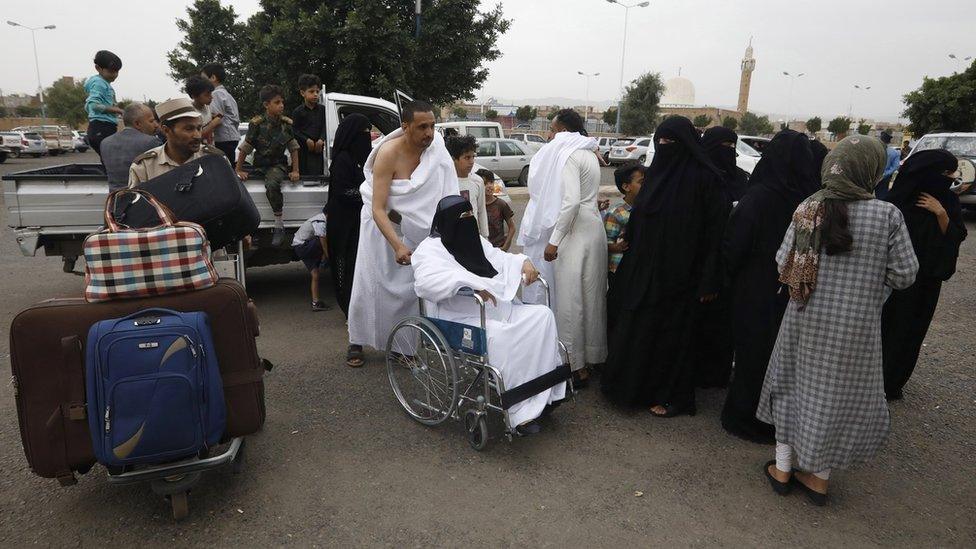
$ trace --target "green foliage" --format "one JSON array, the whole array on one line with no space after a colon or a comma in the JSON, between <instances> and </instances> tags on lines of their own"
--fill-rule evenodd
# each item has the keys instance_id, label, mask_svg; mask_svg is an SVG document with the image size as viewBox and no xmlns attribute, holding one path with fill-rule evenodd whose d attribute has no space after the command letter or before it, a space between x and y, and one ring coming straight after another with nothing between
<instances>
[{"instance_id":1,"label":"green foliage","mask_svg":"<svg viewBox=\"0 0 976 549\"><path fill-rule=\"evenodd\" d=\"M41 114L41 108L28 105L21 105L16 107L15 108L15 112L18 117L33 117L37 116Z\"/></svg>"},{"instance_id":2,"label":"green foliage","mask_svg":"<svg viewBox=\"0 0 976 549\"><path fill-rule=\"evenodd\" d=\"M9 112L6 106L2 105L0 105L0 117L7 117Z\"/></svg>"},{"instance_id":3,"label":"green foliage","mask_svg":"<svg viewBox=\"0 0 976 549\"><path fill-rule=\"evenodd\" d=\"M467 117L467 111L464 107L460 106L456 106L451 109L452 114L455 118L466 119Z\"/></svg>"},{"instance_id":4,"label":"green foliage","mask_svg":"<svg viewBox=\"0 0 976 549\"><path fill-rule=\"evenodd\" d=\"M844 117L837 117L828 122L827 130L839 138L847 137L846 136L849 131L852 121L850 118Z\"/></svg>"},{"instance_id":5,"label":"green foliage","mask_svg":"<svg viewBox=\"0 0 976 549\"><path fill-rule=\"evenodd\" d=\"M723 118L721 125L726 128L734 131L738 126L739 122L735 117L731 116L727 116Z\"/></svg>"},{"instance_id":6,"label":"green foliage","mask_svg":"<svg viewBox=\"0 0 976 549\"><path fill-rule=\"evenodd\" d=\"M621 131L626 134L638 135L651 133L657 127L660 99L664 91L664 86L659 73L652 73L648 72L640 76L629 84L625 89L621 109Z\"/></svg>"},{"instance_id":7,"label":"green foliage","mask_svg":"<svg viewBox=\"0 0 976 549\"><path fill-rule=\"evenodd\" d=\"M523 105L517 109L515 115L517 120L521 122L527 122L532 120L537 117L538 109L529 105Z\"/></svg>"},{"instance_id":8,"label":"green foliage","mask_svg":"<svg viewBox=\"0 0 976 549\"><path fill-rule=\"evenodd\" d=\"M976 60L965 71L941 78L925 78L921 87L907 94L903 98L906 108L902 115L909 119L911 131L918 136L935 131L972 131L976 126Z\"/></svg>"},{"instance_id":9,"label":"green foliage","mask_svg":"<svg viewBox=\"0 0 976 549\"><path fill-rule=\"evenodd\" d=\"M561 110L561 106L557 105L552 105L551 107L550 105L550 110L547 115L547 119L551 121L555 116L558 111Z\"/></svg>"},{"instance_id":10,"label":"green foliage","mask_svg":"<svg viewBox=\"0 0 976 549\"><path fill-rule=\"evenodd\" d=\"M773 133L773 127L767 115L759 116L750 112L746 112L743 116L740 125L740 129L739 133L743 135L761 136Z\"/></svg>"},{"instance_id":11,"label":"green foliage","mask_svg":"<svg viewBox=\"0 0 976 549\"><path fill-rule=\"evenodd\" d=\"M807 131L811 133L815 133L819 132L822 128L822 121L820 117L814 117L806 121L806 125Z\"/></svg>"},{"instance_id":12,"label":"green foliage","mask_svg":"<svg viewBox=\"0 0 976 549\"><path fill-rule=\"evenodd\" d=\"M871 129L871 125L865 123L862 119L857 126L857 132L862 135L868 135Z\"/></svg>"},{"instance_id":13,"label":"green foliage","mask_svg":"<svg viewBox=\"0 0 976 549\"><path fill-rule=\"evenodd\" d=\"M399 0L260 0L261 9L244 23L237 21L234 9L222 6L218 0L197 0L188 11L188 18L177 23L185 38L169 55L171 74L178 81L211 60L223 63L228 71L227 87L238 101L243 118L261 111L256 91L266 83L282 85L289 106L300 103L296 81L301 74L310 73L320 76L325 90L387 98L392 98L395 88L438 105L474 98L472 92L482 86L488 76L487 63L501 57L495 41L510 27L499 6L482 14L478 0L424 2L422 36L414 38L413 3Z\"/></svg>"},{"instance_id":14,"label":"green foliage","mask_svg":"<svg viewBox=\"0 0 976 549\"><path fill-rule=\"evenodd\" d=\"M605 124L610 125L615 125L617 116L617 108L611 107L604 111L602 116L602 120Z\"/></svg>"},{"instance_id":15,"label":"green foliage","mask_svg":"<svg viewBox=\"0 0 976 549\"><path fill-rule=\"evenodd\" d=\"M70 82L59 80L44 91L47 114L52 117L59 119L72 128L76 128L88 118L85 108L85 103L87 95L82 82Z\"/></svg>"},{"instance_id":16,"label":"green foliage","mask_svg":"<svg viewBox=\"0 0 976 549\"><path fill-rule=\"evenodd\" d=\"M701 114L694 117L693 122L694 126L699 129L703 129L707 127L712 121L712 116Z\"/></svg>"},{"instance_id":17,"label":"green foliage","mask_svg":"<svg viewBox=\"0 0 976 549\"><path fill-rule=\"evenodd\" d=\"M484 116L486 120L494 120L498 118L499 114L496 110L492 109L490 109L486 111Z\"/></svg>"}]
</instances>

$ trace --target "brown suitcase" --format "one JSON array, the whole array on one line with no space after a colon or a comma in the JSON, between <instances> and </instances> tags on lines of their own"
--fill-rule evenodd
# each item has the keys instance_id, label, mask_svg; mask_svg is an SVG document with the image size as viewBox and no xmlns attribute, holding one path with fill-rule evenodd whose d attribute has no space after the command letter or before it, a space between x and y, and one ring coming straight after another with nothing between
<instances>
[{"instance_id":1,"label":"brown suitcase","mask_svg":"<svg viewBox=\"0 0 976 549\"><path fill-rule=\"evenodd\" d=\"M234 279L222 278L211 288L186 293L88 304L81 298L47 300L20 312L11 323L10 348L14 389L23 446L31 469L39 476L58 479L64 485L74 484L74 470L84 474L95 464L85 409L84 353L89 328L97 321L125 316L146 308L167 308L183 312L203 311L208 314L223 381L227 409L225 439L254 433L262 428L265 418L263 374L267 363L258 357L255 339L259 333L257 313L243 286Z\"/></svg>"}]
</instances>

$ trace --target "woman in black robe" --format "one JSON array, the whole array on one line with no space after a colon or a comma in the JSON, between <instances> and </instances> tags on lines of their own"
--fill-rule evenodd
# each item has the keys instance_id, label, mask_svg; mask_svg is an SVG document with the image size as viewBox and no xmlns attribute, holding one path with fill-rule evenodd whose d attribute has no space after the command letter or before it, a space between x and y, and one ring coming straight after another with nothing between
<instances>
[{"instance_id":1,"label":"woman in black robe","mask_svg":"<svg viewBox=\"0 0 976 549\"><path fill-rule=\"evenodd\" d=\"M899 170L886 200L896 205L903 214L920 267L914 284L906 289L894 291L885 304L882 315L882 341L885 393L889 400L902 399L902 391L916 365L921 347L939 300L942 282L948 280L954 274L960 245L967 235L958 197L949 189L953 181L951 175L957 170L958 160L946 150L924 150L909 156Z\"/></svg>"},{"instance_id":2,"label":"woman in black robe","mask_svg":"<svg viewBox=\"0 0 976 549\"><path fill-rule=\"evenodd\" d=\"M654 158L646 173L645 182L635 201L626 233L629 248L616 272L613 288L608 298L608 312L616 317L609 341L609 354L601 380L603 393L613 402L626 407L647 406L655 416L664 417L695 413L693 346L697 344L695 329L699 303L715 299L720 285L719 250L722 232L728 215L728 204L721 190L721 173L712 163L702 147L697 131L687 118L675 116L665 120L656 130Z\"/></svg>"},{"instance_id":3,"label":"woman in black robe","mask_svg":"<svg viewBox=\"0 0 976 549\"><path fill-rule=\"evenodd\" d=\"M727 387L731 371L733 355L731 300L724 285L715 301L700 304L698 332L701 338L696 345L696 386L700 388ZM721 188L729 208L739 201L746 191L749 175L736 165L736 144L739 137L733 130L720 126L707 129L702 136L702 145L712 162L722 173L722 183Z\"/></svg>"},{"instance_id":4,"label":"woman in black robe","mask_svg":"<svg viewBox=\"0 0 976 549\"><path fill-rule=\"evenodd\" d=\"M347 318L355 267L360 227L360 213L363 203L359 188L364 180L363 165L371 151L370 120L359 112L345 116L338 126L332 148L330 170L330 184L327 207L327 222L326 227L330 266L337 302ZM362 366L362 346L350 345L347 360L350 366Z\"/></svg>"},{"instance_id":5,"label":"woman in black robe","mask_svg":"<svg viewBox=\"0 0 976 549\"><path fill-rule=\"evenodd\" d=\"M773 426L758 420L755 416L769 360L790 293L780 290L779 274L775 258L797 205L820 188L819 172L810 141L805 135L792 130L782 130L769 142L750 179L750 188L732 212L723 245L724 262L731 284L731 290L735 360L734 372L722 413L722 424L726 431L742 438L764 443L775 443Z\"/></svg>"}]
</instances>

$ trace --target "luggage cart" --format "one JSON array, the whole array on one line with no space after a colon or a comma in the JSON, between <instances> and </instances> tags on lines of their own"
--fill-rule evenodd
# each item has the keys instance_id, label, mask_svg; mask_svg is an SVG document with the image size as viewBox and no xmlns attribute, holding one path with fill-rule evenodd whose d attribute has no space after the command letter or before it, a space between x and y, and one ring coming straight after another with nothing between
<instances>
[{"instance_id":1,"label":"luggage cart","mask_svg":"<svg viewBox=\"0 0 976 549\"><path fill-rule=\"evenodd\" d=\"M230 465L234 474L242 472L245 446L245 437L236 437L219 446L223 450L215 455L210 455L213 448L205 449L199 455L163 464L116 468L112 467L108 468L108 480L110 484L122 485L149 482L153 492L166 498L170 503L174 520L181 520L189 514L189 493L199 480L204 472ZM233 277L246 287L245 280L244 249L243 240L210 254L218 274L222 277Z\"/></svg>"}]
</instances>

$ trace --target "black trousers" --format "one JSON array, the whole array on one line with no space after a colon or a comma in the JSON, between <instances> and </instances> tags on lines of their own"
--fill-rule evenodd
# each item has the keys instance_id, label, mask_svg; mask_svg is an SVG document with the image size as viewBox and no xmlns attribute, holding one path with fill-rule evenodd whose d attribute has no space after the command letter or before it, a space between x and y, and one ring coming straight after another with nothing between
<instances>
[{"instance_id":1,"label":"black trousers","mask_svg":"<svg viewBox=\"0 0 976 549\"><path fill-rule=\"evenodd\" d=\"M98 120L93 120L89 122L87 133L87 141L93 150L100 155L100 144L104 139L117 132L117 124L107 122Z\"/></svg>"},{"instance_id":2,"label":"black trousers","mask_svg":"<svg viewBox=\"0 0 976 549\"><path fill-rule=\"evenodd\" d=\"M239 141L221 141L214 144L217 148L224 152L233 167L236 165L236 151Z\"/></svg>"}]
</instances>

